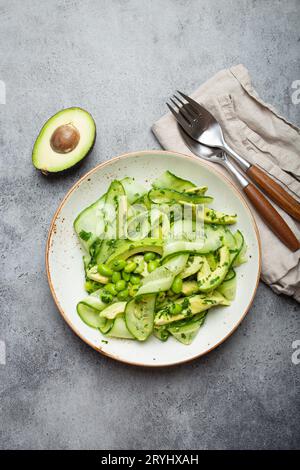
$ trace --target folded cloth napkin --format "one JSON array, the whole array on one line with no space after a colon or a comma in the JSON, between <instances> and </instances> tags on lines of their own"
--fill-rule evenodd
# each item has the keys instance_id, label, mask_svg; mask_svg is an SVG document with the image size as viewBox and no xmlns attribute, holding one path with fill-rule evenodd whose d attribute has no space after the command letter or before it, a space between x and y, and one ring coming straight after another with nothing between
<instances>
[{"instance_id":1,"label":"folded cloth napkin","mask_svg":"<svg viewBox=\"0 0 300 470\"><path fill-rule=\"evenodd\" d=\"M226 142L237 152L243 156L251 163L255 163L268 173L294 197L300 200L300 129L278 114L274 108L262 100L253 88L248 70L241 64L228 69L222 70L197 89L191 96L209 110L221 124ZM262 245L262 280L269 285L277 293L283 293L293 297L300 303L300 250L293 253L272 233L252 207L259 229ZM180 136L176 122L172 114L168 113L160 119L153 125L152 130L163 148L192 155ZM300 225L283 211L274 204L277 210L283 217L300 240ZM222 167L217 168L221 171L226 172ZM227 172L227 177L231 178Z\"/></svg>"}]
</instances>

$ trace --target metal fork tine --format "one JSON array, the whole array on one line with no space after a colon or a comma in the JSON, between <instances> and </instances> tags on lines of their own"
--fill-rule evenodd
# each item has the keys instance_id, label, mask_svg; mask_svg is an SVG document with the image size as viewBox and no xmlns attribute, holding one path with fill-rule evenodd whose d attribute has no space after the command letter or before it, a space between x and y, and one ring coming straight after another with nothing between
<instances>
[{"instance_id":1,"label":"metal fork tine","mask_svg":"<svg viewBox=\"0 0 300 470\"><path fill-rule=\"evenodd\" d=\"M199 114L199 111L202 111L203 113L203 107L197 102L190 97L186 95L178 90L176 91L192 106Z\"/></svg>"},{"instance_id":2,"label":"metal fork tine","mask_svg":"<svg viewBox=\"0 0 300 470\"><path fill-rule=\"evenodd\" d=\"M197 117L197 113L196 112L191 106L189 103L185 103L179 98L175 95L173 95L176 100L182 105L182 108L180 109L184 109L190 116L193 119ZM177 107L179 106L176 103Z\"/></svg>"},{"instance_id":3,"label":"metal fork tine","mask_svg":"<svg viewBox=\"0 0 300 470\"><path fill-rule=\"evenodd\" d=\"M178 109L179 111L180 107L178 104L179 103L176 103L171 97L170 100Z\"/></svg>"},{"instance_id":4,"label":"metal fork tine","mask_svg":"<svg viewBox=\"0 0 300 470\"><path fill-rule=\"evenodd\" d=\"M185 103L178 97L174 94L173 96L183 107L185 104L187 103Z\"/></svg>"},{"instance_id":5,"label":"metal fork tine","mask_svg":"<svg viewBox=\"0 0 300 470\"><path fill-rule=\"evenodd\" d=\"M184 129L188 132L189 126L185 118L182 118L184 117L173 109L175 108L171 108L173 107L168 104L170 103L166 103L169 109L172 113L177 121L183 128Z\"/></svg>"},{"instance_id":6,"label":"metal fork tine","mask_svg":"<svg viewBox=\"0 0 300 470\"><path fill-rule=\"evenodd\" d=\"M187 122L188 125L192 124L191 123L191 119L188 112L186 111L185 107L182 107L177 104L171 97L170 100L178 109L178 113L182 115Z\"/></svg>"},{"instance_id":7,"label":"metal fork tine","mask_svg":"<svg viewBox=\"0 0 300 470\"><path fill-rule=\"evenodd\" d=\"M189 115L189 114L185 108L186 107L180 107L179 110L179 114L181 114L186 120L189 125L191 124L191 115Z\"/></svg>"}]
</instances>

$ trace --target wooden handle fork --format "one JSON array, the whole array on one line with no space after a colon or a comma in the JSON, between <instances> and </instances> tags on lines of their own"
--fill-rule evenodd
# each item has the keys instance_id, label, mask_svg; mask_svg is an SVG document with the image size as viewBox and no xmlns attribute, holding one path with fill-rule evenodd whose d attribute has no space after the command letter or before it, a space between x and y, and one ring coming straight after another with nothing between
<instances>
[{"instance_id":1,"label":"wooden handle fork","mask_svg":"<svg viewBox=\"0 0 300 470\"><path fill-rule=\"evenodd\" d=\"M287 247L294 251L298 250L300 247L300 243L294 234L284 220L273 206L269 202L259 190L250 182L243 190L253 205L269 227Z\"/></svg>"},{"instance_id":2,"label":"wooden handle fork","mask_svg":"<svg viewBox=\"0 0 300 470\"><path fill-rule=\"evenodd\" d=\"M245 172L260 188L264 190L267 195L275 202L287 213L292 216L295 220L300 221L300 203L295 199L277 183L262 170L258 167L254 165L250 165L252 166Z\"/></svg>"}]
</instances>

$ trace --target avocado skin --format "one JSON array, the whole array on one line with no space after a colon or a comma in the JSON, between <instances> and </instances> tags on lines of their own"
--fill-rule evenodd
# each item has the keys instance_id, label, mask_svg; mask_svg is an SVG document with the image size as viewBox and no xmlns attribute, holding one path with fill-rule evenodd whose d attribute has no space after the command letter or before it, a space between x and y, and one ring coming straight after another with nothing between
<instances>
[{"instance_id":1,"label":"avocado skin","mask_svg":"<svg viewBox=\"0 0 300 470\"><path fill-rule=\"evenodd\" d=\"M78 107L72 107L68 108L64 108L53 115L46 121L44 123L34 143L32 151L32 161L33 165L36 169L40 170L43 175L48 177L50 176L60 174L58 175L66 176L70 173L76 168L77 170L82 164L84 159L90 154L94 147L96 141L97 135L96 123L92 115L87 111L82 108ZM39 139L41 139L44 132L51 123L52 119L56 116L69 111L81 111L88 115L93 125L94 130L90 145L85 151L82 157L73 164L69 165L64 169L63 165L59 168L54 170L50 170L38 167L36 163L37 158L36 151L37 151L36 147L39 143ZM50 140L49 143L50 146Z\"/></svg>"}]
</instances>

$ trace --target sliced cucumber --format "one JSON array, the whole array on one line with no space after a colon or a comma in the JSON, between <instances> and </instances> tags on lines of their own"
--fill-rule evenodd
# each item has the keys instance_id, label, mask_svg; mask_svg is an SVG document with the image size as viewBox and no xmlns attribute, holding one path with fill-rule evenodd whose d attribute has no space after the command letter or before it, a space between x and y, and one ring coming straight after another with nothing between
<instances>
[{"instance_id":1,"label":"sliced cucumber","mask_svg":"<svg viewBox=\"0 0 300 470\"><path fill-rule=\"evenodd\" d=\"M137 294L138 295L166 291L170 289L175 277L183 270L188 258L188 254L179 254L181 255L174 256L161 266L156 269L144 278L141 286Z\"/></svg>"},{"instance_id":2,"label":"sliced cucumber","mask_svg":"<svg viewBox=\"0 0 300 470\"><path fill-rule=\"evenodd\" d=\"M130 332L137 340L141 341L145 341L149 337L153 330L154 313L156 294L147 294L134 298L127 303L125 311L125 319L127 328Z\"/></svg>"},{"instance_id":3,"label":"sliced cucumber","mask_svg":"<svg viewBox=\"0 0 300 470\"><path fill-rule=\"evenodd\" d=\"M112 328L108 331L107 336L110 337L125 339L134 339L134 336L128 331L125 320L124 315L118 315L113 322L113 324Z\"/></svg>"},{"instance_id":4,"label":"sliced cucumber","mask_svg":"<svg viewBox=\"0 0 300 470\"><path fill-rule=\"evenodd\" d=\"M205 320L206 312L199 313L201 314L196 315L189 320L186 320L173 323L168 329L168 330L172 335L174 337L183 344L187 345L191 344Z\"/></svg>"},{"instance_id":5,"label":"sliced cucumber","mask_svg":"<svg viewBox=\"0 0 300 470\"><path fill-rule=\"evenodd\" d=\"M106 194L104 194L101 198L87 208L82 211L77 217L74 222L74 228L77 235L81 243L87 252L98 237L102 236L104 232L105 226L104 213L104 209Z\"/></svg>"},{"instance_id":6,"label":"sliced cucumber","mask_svg":"<svg viewBox=\"0 0 300 470\"><path fill-rule=\"evenodd\" d=\"M100 290L87 297L82 301L77 304L77 312L80 317L84 323L93 328L98 328L101 332L105 334L113 325L113 321L100 317L100 312L108 306L99 298Z\"/></svg>"},{"instance_id":7,"label":"sliced cucumber","mask_svg":"<svg viewBox=\"0 0 300 470\"><path fill-rule=\"evenodd\" d=\"M228 281L236 277L236 273L234 269L232 268L231 267L227 274L224 280L224 281Z\"/></svg>"},{"instance_id":8,"label":"sliced cucumber","mask_svg":"<svg viewBox=\"0 0 300 470\"><path fill-rule=\"evenodd\" d=\"M177 240L172 238L165 241L164 247L163 258L166 258L176 253L204 254L216 251L222 244L220 236L220 232L216 226L206 225L204 227L204 237L200 238L200 237L193 241L181 239ZM173 230L174 234L181 232L177 232L176 223L174 223L175 231ZM187 236L191 236L188 233Z\"/></svg>"},{"instance_id":9,"label":"sliced cucumber","mask_svg":"<svg viewBox=\"0 0 300 470\"><path fill-rule=\"evenodd\" d=\"M100 310L93 307L91 302L87 302L83 301L78 303L77 306L77 312L80 317L82 321L93 328L99 328L103 327L104 323L103 318L99 317Z\"/></svg>"},{"instance_id":10,"label":"sliced cucumber","mask_svg":"<svg viewBox=\"0 0 300 470\"><path fill-rule=\"evenodd\" d=\"M126 194L122 185L119 181L115 180L111 183L106 196L104 209L105 231L105 237L96 255L96 260L97 264L104 263L111 254L113 253L116 240L116 238L119 234L119 217L120 207L119 203L121 200L120 198Z\"/></svg>"},{"instance_id":11,"label":"sliced cucumber","mask_svg":"<svg viewBox=\"0 0 300 470\"><path fill-rule=\"evenodd\" d=\"M153 181L152 185L154 189L167 188L172 189L180 192L188 190L195 187L195 185L191 182L187 180L181 178L175 175L169 171L165 171L161 176Z\"/></svg>"},{"instance_id":12,"label":"sliced cucumber","mask_svg":"<svg viewBox=\"0 0 300 470\"><path fill-rule=\"evenodd\" d=\"M230 252L230 264L234 264L234 263L237 259L242 251L245 244L244 238L242 233L238 230L234 235L230 232L228 228L226 229L225 230L224 235L222 239L224 244L229 248Z\"/></svg>"},{"instance_id":13,"label":"sliced cucumber","mask_svg":"<svg viewBox=\"0 0 300 470\"><path fill-rule=\"evenodd\" d=\"M101 289L100 289L97 291L93 292L93 293L82 300L83 303L99 311L100 312L101 311L107 306L100 298Z\"/></svg>"},{"instance_id":14,"label":"sliced cucumber","mask_svg":"<svg viewBox=\"0 0 300 470\"><path fill-rule=\"evenodd\" d=\"M121 180L121 183L124 189L129 204L133 204L144 196L147 192L147 190L140 184L136 182L134 178L130 177L126 177Z\"/></svg>"},{"instance_id":15,"label":"sliced cucumber","mask_svg":"<svg viewBox=\"0 0 300 470\"><path fill-rule=\"evenodd\" d=\"M91 256L89 255L84 255L83 257L83 261L85 274L86 274L91 260Z\"/></svg>"},{"instance_id":16,"label":"sliced cucumber","mask_svg":"<svg viewBox=\"0 0 300 470\"><path fill-rule=\"evenodd\" d=\"M156 208L152 208L151 212L150 213L150 223L151 229L149 233L149 237L164 239L165 238L169 235L170 229L170 222L167 214L164 212Z\"/></svg>"},{"instance_id":17,"label":"sliced cucumber","mask_svg":"<svg viewBox=\"0 0 300 470\"><path fill-rule=\"evenodd\" d=\"M235 272L232 268L228 273L223 282L218 288L218 291L227 299L231 301L235 299L236 294L237 282L237 277Z\"/></svg>"},{"instance_id":18,"label":"sliced cucumber","mask_svg":"<svg viewBox=\"0 0 300 470\"><path fill-rule=\"evenodd\" d=\"M143 209L151 210L150 209L152 204L148 197L148 192L143 196L139 198L139 199L135 201L135 205L137 204L143 207Z\"/></svg>"},{"instance_id":19,"label":"sliced cucumber","mask_svg":"<svg viewBox=\"0 0 300 470\"><path fill-rule=\"evenodd\" d=\"M210 252L215 251L221 246L221 242L218 236L214 238L207 238L203 241L197 242L198 241L193 242L183 241L167 241L164 247L163 257L164 259L170 256L178 253L201 254L205 254Z\"/></svg>"},{"instance_id":20,"label":"sliced cucumber","mask_svg":"<svg viewBox=\"0 0 300 470\"><path fill-rule=\"evenodd\" d=\"M153 189L149 191L148 196L151 201L155 203L162 204L167 204L186 203L184 202L195 204L207 204L212 202L213 198L209 196L200 195L194 194L190 194L185 192L181 192L165 188L167 189Z\"/></svg>"},{"instance_id":21,"label":"sliced cucumber","mask_svg":"<svg viewBox=\"0 0 300 470\"><path fill-rule=\"evenodd\" d=\"M236 241L237 248L237 252L236 256L233 261L233 266L238 266L246 262L247 262L247 245L244 239L243 233L238 230L235 234L234 236Z\"/></svg>"},{"instance_id":22,"label":"sliced cucumber","mask_svg":"<svg viewBox=\"0 0 300 470\"><path fill-rule=\"evenodd\" d=\"M151 229L149 219L149 213L150 212L146 211L133 216L133 217L129 218L127 224L127 237L132 241L138 241L143 239L148 236L149 233Z\"/></svg>"},{"instance_id":23,"label":"sliced cucumber","mask_svg":"<svg viewBox=\"0 0 300 470\"><path fill-rule=\"evenodd\" d=\"M229 250L234 251L236 250L236 243L235 238L231 231L225 227L223 227L223 233L224 234L220 235L224 246L227 246ZM220 232L221 234L221 229Z\"/></svg>"}]
</instances>

